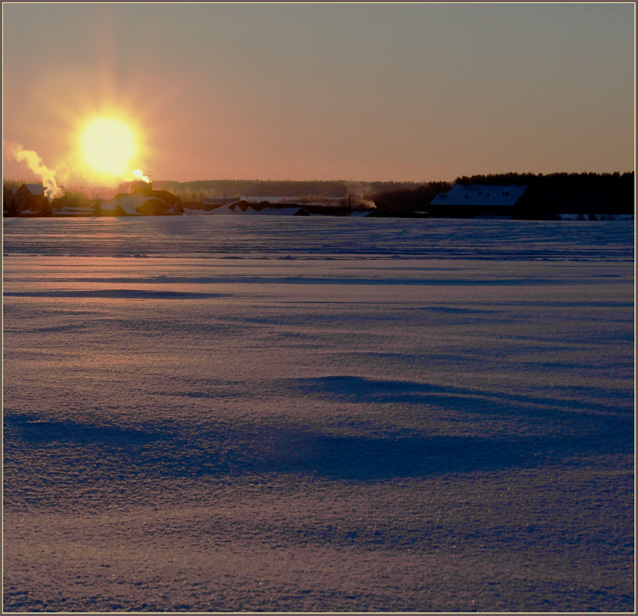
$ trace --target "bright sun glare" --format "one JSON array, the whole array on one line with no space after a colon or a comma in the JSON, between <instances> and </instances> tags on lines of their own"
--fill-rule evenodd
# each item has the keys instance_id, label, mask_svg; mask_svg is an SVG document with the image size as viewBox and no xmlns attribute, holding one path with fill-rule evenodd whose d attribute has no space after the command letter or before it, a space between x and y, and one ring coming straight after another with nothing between
<instances>
[{"instance_id":1,"label":"bright sun glare","mask_svg":"<svg viewBox=\"0 0 638 616\"><path fill-rule=\"evenodd\" d=\"M99 173L123 176L129 173L130 160L135 153L136 147L134 133L127 124L117 119L104 117L99 117L92 120L84 129L81 136L82 149L85 161L91 169Z\"/></svg>"}]
</instances>

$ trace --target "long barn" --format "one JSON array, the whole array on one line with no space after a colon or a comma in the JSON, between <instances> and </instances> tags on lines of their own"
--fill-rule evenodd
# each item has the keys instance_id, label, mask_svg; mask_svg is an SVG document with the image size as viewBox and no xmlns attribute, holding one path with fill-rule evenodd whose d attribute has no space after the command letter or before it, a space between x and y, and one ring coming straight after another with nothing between
<instances>
[{"instance_id":1,"label":"long barn","mask_svg":"<svg viewBox=\"0 0 638 616\"><path fill-rule=\"evenodd\" d=\"M456 185L448 192L437 195L430 203L431 215L435 217L456 217L471 218L479 216L493 216L510 218L515 216L522 198L528 189L528 185L512 185L508 186L490 185Z\"/></svg>"}]
</instances>

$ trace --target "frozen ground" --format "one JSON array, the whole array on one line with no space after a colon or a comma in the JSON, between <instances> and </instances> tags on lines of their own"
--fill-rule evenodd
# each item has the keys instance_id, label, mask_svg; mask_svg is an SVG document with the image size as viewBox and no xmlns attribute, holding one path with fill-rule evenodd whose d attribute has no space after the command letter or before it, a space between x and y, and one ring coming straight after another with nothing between
<instances>
[{"instance_id":1,"label":"frozen ground","mask_svg":"<svg viewBox=\"0 0 638 616\"><path fill-rule=\"evenodd\" d=\"M630 611L634 610L633 464L633 223L334 219L172 218L4 221L4 611Z\"/></svg>"}]
</instances>

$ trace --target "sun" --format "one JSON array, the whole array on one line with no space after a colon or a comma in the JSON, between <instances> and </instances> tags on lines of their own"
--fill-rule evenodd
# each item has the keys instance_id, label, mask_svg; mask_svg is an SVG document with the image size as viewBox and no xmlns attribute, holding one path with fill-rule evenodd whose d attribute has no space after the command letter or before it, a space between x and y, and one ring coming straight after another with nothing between
<instances>
[{"instance_id":1,"label":"sun","mask_svg":"<svg viewBox=\"0 0 638 616\"><path fill-rule=\"evenodd\" d=\"M108 117L98 117L91 120L82 131L80 141L85 162L95 172L122 177L130 173L130 162L136 152L136 142L134 133L128 124L116 118Z\"/></svg>"}]
</instances>

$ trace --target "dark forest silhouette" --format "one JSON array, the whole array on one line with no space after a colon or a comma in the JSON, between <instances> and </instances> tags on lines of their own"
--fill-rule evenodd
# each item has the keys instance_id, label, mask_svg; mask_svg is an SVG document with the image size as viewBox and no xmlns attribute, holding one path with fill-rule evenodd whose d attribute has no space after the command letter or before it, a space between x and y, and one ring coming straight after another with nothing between
<instances>
[{"instance_id":1,"label":"dark forest silhouette","mask_svg":"<svg viewBox=\"0 0 638 616\"><path fill-rule=\"evenodd\" d=\"M380 210L390 215L408 216L420 211L426 215L430 213L430 203L438 193L449 191L453 185L528 185L528 189L521 207L517 209L516 216L520 218L535 219L554 219L560 214L578 214L586 217L596 215L633 215L635 207L634 193L635 183L635 172L621 173L555 173L546 175L527 173L511 173L465 176L458 177L453 183L435 182L423 185L415 189L404 189L381 192L370 196Z\"/></svg>"}]
</instances>

